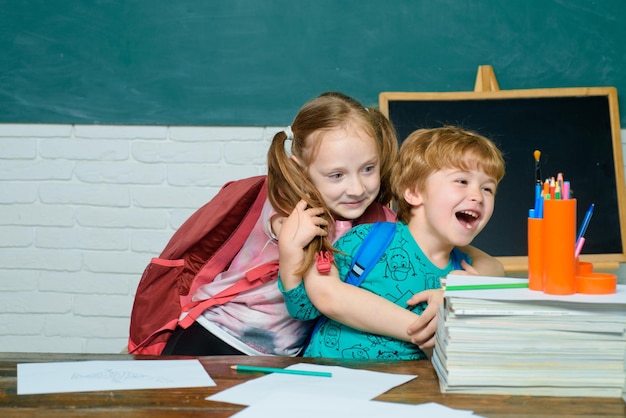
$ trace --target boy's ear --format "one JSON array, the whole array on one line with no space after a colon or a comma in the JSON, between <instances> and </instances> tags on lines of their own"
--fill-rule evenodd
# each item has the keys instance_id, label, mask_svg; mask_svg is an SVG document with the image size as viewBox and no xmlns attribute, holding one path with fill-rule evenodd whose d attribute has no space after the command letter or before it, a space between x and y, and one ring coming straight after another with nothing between
<instances>
[{"instance_id":1,"label":"boy's ear","mask_svg":"<svg viewBox=\"0 0 626 418\"><path fill-rule=\"evenodd\" d=\"M420 192L415 188L411 189L412 188L406 188L403 195L405 201L410 205L414 207L421 205L423 202L422 196Z\"/></svg>"}]
</instances>

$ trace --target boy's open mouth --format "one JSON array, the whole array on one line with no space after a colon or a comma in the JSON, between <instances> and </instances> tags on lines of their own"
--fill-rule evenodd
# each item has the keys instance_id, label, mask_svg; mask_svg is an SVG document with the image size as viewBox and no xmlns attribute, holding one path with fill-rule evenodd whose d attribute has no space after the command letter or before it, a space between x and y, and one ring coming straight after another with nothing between
<instances>
[{"instance_id":1,"label":"boy's open mouth","mask_svg":"<svg viewBox=\"0 0 626 418\"><path fill-rule=\"evenodd\" d=\"M456 217L465 228L469 230L473 229L478 221L479 217L480 217L479 213L473 211L466 210L460 211L456 213Z\"/></svg>"}]
</instances>

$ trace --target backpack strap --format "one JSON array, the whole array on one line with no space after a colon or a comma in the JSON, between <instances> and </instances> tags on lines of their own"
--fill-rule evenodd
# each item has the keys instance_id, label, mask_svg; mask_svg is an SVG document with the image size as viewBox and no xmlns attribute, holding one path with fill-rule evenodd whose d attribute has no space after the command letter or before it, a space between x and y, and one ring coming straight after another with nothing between
<instances>
[{"instance_id":1,"label":"backpack strap","mask_svg":"<svg viewBox=\"0 0 626 418\"><path fill-rule=\"evenodd\" d=\"M396 229L396 224L391 222L376 222L357 250L353 259L350 272L349 272L345 282L352 285L359 287L380 259L394 238ZM317 322L310 336L316 333L323 323L327 320L327 316L322 316Z\"/></svg>"},{"instance_id":2,"label":"backpack strap","mask_svg":"<svg viewBox=\"0 0 626 418\"><path fill-rule=\"evenodd\" d=\"M452 264L452 269L455 270L463 270L462 266L461 265L461 261L465 260L465 261L469 262L467 255L465 254L460 250L456 247L455 247L451 253L450 256Z\"/></svg>"},{"instance_id":3,"label":"backpack strap","mask_svg":"<svg viewBox=\"0 0 626 418\"><path fill-rule=\"evenodd\" d=\"M240 279L232 285L206 300L192 302L183 307L181 316L178 324L183 328L187 328L194 323L199 316L207 309L212 306L224 304L230 301L241 293L252 289L270 281L276 278L278 271L278 261L273 261L261 265L248 271L245 276Z\"/></svg>"},{"instance_id":4,"label":"backpack strap","mask_svg":"<svg viewBox=\"0 0 626 418\"><path fill-rule=\"evenodd\" d=\"M393 239L396 229L396 224L389 222L376 222L358 249L353 259L350 271L346 279L346 283L359 287L370 272L382 256Z\"/></svg>"}]
</instances>

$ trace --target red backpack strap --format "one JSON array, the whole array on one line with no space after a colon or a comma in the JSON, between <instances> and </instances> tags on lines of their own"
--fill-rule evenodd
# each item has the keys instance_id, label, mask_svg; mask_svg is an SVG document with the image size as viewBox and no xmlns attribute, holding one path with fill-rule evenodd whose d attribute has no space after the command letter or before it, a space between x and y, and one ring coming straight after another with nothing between
<instances>
[{"instance_id":1,"label":"red backpack strap","mask_svg":"<svg viewBox=\"0 0 626 418\"><path fill-rule=\"evenodd\" d=\"M193 324L198 317L207 309L212 306L224 304L231 300L241 293L250 290L275 279L279 269L279 265L277 261L273 261L261 265L248 271L245 276L229 287L210 298L205 300L190 303L183 307L183 314L179 322L180 327L187 328Z\"/></svg>"}]
</instances>

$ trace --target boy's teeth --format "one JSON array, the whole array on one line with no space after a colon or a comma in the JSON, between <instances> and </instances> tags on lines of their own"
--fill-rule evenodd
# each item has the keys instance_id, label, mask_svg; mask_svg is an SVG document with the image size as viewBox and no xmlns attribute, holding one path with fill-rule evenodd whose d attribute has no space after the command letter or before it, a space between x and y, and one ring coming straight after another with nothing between
<instances>
[{"instance_id":1,"label":"boy's teeth","mask_svg":"<svg viewBox=\"0 0 626 418\"><path fill-rule=\"evenodd\" d=\"M478 216L478 214L472 211L461 211L461 213L465 214L474 218L477 218Z\"/></svg>"}]
</instances>

